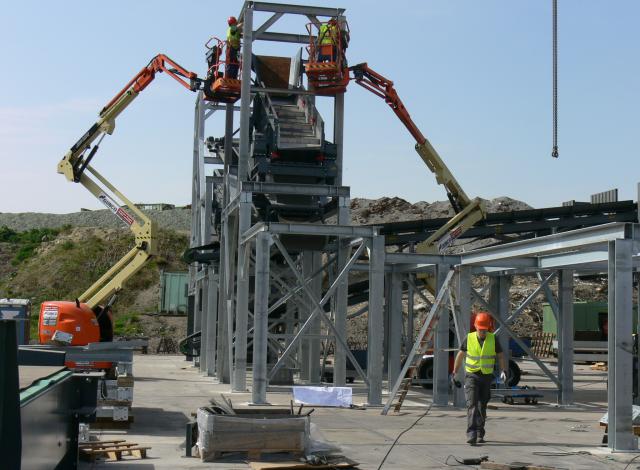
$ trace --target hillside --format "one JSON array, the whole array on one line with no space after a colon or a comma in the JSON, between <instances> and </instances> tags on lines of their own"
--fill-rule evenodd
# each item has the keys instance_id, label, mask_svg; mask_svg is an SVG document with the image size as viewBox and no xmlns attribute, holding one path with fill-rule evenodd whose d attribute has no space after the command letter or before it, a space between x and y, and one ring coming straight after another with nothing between
<instances>
[{"instance_id":1,"label":"hillside","mask_svg":"<svg viewBox=\"0 0 640 470\"><path fill-rule=\"evenodd\" d=\"M34 306L33 334L37 329L38 305L44 300L73 300L133 246L132 236L108 210L62 214L25 213L19 214L0 214L0 297L31 298ZM161 319L147 316L156 312L159 298L159 270L184 271L188 268L179 258L187 247L191 213L189 208L147 212L161 227L159 235L159 254L131 279L127 282L114 307L117 332L124 335L144 334L157 337L168 329L176 339L184 336L186 325L185 319ZM453 211L449 203L444 201L410 203L398 197L374 199L355 198L351 201L352 221L355 225L451 216ZM514 328L524 334L540 328L543 298L539 296L527 309ZM596 281L576 281L576 300L606 300L606 282ZM506 197L486 201L488 212L504 212L531 208L526 203ZM534 288L536 281L530 278L515 278L512 290L512 301L522 301ZM366 315L350 320L350 343L356 345L366 341ZM417 296L415 302L418 312L425 308L421 300ZM487 282L480 279L475 282Z\"/></svg>"},{"instance_id":2,"label":"hillside","mask_svg":"<svg viewBox=\"0 0 640 470\"><path fill-rule=\"evenodd\" d=\"M17 256L24 251L25 243L19 240L0 241L0 297L27 298L32 300L34 318L37 318L40 303L45 300L73 300L105 272L133 246L133 238L127 229L101 229L93 227L66 227L56 230L49 230L46 237L30 249L29 255L25 257ZM179 259L188 245L188 235L169 229L160 229L159 234L159 253L126 283L126 287L120 293L114 306L114 315L123 319L116 321L116 330L123 334L141 333L142 329L132 328L131 323L135 323L140 314L156 312L158 307L160 270L185 271L188 267ZM37 319L32 324L32 338L37 329ZM40 234L41 231L34 230L30 233Z\"/></svg>"}]
</instances>

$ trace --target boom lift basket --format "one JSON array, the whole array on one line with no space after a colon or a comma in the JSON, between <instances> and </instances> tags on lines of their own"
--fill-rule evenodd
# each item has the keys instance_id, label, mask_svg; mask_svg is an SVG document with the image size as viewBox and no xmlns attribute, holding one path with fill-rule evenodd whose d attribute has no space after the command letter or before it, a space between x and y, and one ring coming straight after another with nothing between
<instances>
[{"instance_id":1,"label":"boom lift basket","mask_svg":"<svg viewBox=\"0 0 640 470\"><path fill-rule=\"evenodd\" d=\"M325 96L334 96L339 93L345 92L349 81L349 73L346 61L345 52L349 38L349 30L347 22L340 18L331 20L337 22L333 27L330 22L318 23L308 23L306 27L309 35L309 45L306 49L309 55L308 61L305 65L305 71L308 78L310 89L318 95ZM331 36L332 43L321 43L320 31L325 27ZM313 35L317 29L318 37Z\"/></svg>"},{"instance_id":2,"label":"boom lift basket","mask_svg":"<svg viewBox=\"0 0 640 470\"><path fill-rule=\"evenodd\" d=\"M208 66L207 77L204 83L204 89L205 97L210 101L229 103L234 103L240 98L241 90L241 81L236 77L239 77L242 69L242 64L241 57L233 58L230 57L231 49L226 42L216 37L211 37L205 46L208 50L207 55ZM235 69L235 78L228 77ZM216 44L211 45L212 41Z\"/></svg>"}]
</instances>

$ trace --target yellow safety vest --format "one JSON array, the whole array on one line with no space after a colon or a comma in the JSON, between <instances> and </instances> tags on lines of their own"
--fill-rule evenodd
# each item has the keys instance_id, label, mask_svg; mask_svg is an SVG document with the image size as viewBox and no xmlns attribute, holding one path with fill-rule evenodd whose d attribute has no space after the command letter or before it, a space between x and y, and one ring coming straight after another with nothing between
<instances>
[{"instance_id":1,"label":"yellow safety vest","mask_svg":"<svg viewBox=\"0 0 640 470\"><path fill-rule=\"evenodd\" d=\"M230 26L227 30L227 41L230 46L235 49L239 49L240 47L240 36L241 38L240 32L238 28L235 29L235 34L232 30Z\"/></svg>"},{"instance_id":2,"label":"yellow safety vest","mask_svg":"<svg viewBox=\"0 0 640 470\"><path fill-rule=\"evenodd\" d=\"M330 44L332 45L337 43L337 29L335 25L322 24L319 33L319 44Z\"/></svg>"},{"instance_id":3,"label":"yellow safety vest","mask_svg":"<svg viewBox=\"0 0 640 470\"><path fill-rule=\"evenodd\" d=\"M470 332L467 337L467 348L465 364L465 370L470 373L474 373L480 371L484 374L492 374L496 360L495 341L495 335L488 332L482 345L482 347L478 338L476 332Z\"/></svg>"}]
</instances>

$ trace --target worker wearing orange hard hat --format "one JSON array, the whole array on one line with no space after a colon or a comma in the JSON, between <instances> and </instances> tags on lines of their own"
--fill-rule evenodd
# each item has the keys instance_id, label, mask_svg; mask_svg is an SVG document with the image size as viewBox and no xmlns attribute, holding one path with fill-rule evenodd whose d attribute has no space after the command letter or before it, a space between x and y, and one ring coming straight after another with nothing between
<instances>
[{"instance_id":1,"label":"worker wearing orange hard hat","mask_svg":"<svg viewBox=\"0 0 640 470\"><path fill-rule=\"evenodd\" d=\"M227 62L225 74L229 78L237 79L239 66L239 57L241 33L240 30L241 25L234 16L230 16L227 21L228 25L227 34Z\"/></svg>"},{"instance_id":2,"label":"worker wearing orange hard hat","mask_svg":"<svg viewBox=\"0 0 640 470\"><path fill-rule=\"evenodd\" d=\"M490 399L490 391L497 357L500 368L500 378L503 384L507 378L505 357L500 344L496 339L495 334L489 331L492 327L492 322L489 313L480 312L475 315L474 323L475 331L470 332L460 346L460 349L455 359L452 377L452 381L457 388L462 385L456 378L464 360L465 374L464 387L467 409L467 443L474 445L479 442L484 444L486 413L487 405Z\"/></svg>"}]
</instances>

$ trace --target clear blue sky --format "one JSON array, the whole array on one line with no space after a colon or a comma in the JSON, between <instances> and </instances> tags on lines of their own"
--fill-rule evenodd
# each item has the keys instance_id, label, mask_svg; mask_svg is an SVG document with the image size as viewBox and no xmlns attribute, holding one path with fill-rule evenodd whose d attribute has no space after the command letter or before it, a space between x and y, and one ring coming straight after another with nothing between
<instances>
[{"instance_id":1,"label":"clear blue sky","mask_svg":"<svg viewBox=\"0 0 640 470\"><path fill-rule=\"evenodd\" d=\"M560 30L560 160L551 159L551 0L447 0L376 2L362 1L300 2L345 7L351 30L350 63L365 62L393 80L415 121L437 148L469 195L489 198L506 195L543 207L571 199L586 200L590 194L618 186L624 199L636 199L636 184L640 179L640 153L638 149L640 97L640 1L559 0ZM0 189L0 212L71 212L83 207L101 207L89 193L55 173L56 163L94 121L100 108L156 53L163 52L201 76L205 70L203 43L212 35L223 36L227 17L240 11L242 1L167 1L53 2L25 0L5 3L0 20L0 39L4 69L0 79L0 154L3 167ZM190 186L194 95L161 74L117 122L115 134L105 140L93 164L134 201L190 203ZM346 96L345 180L354 197L400 196L411 202L445 200L445 195L413 150L413 140L382 101L352 84ZM262 54L294 56L297 46L261 42L255 49ZM220 135L222 115L213 117L207 134ZM273 29L297 26L302 34L305 20L277 23ZM327 99L319 107L327 110Z\"/></svg>"}]
</instances>

